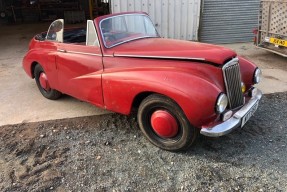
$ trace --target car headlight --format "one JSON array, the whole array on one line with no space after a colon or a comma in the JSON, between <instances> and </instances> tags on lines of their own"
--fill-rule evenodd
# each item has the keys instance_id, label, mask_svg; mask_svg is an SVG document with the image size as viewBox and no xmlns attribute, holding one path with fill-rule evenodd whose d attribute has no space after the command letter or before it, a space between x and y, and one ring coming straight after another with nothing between
<instances>
[{"instance_id":1,"label":"car headlight","mask_svg":"<svg viewBox=\"0 0 287 192\"><path fill-rule=\"evenodd\" d=\"M261 80L262 73L260 69L259 68L255 68L257 69L255 70L253 80L255 84L258 84Z\"/></svg>"},{"instance_id":2,"label":"car headlight","mask_svg":"<svg viewBox=\"0 0 287 192\"><path fill-rule=\"evenodd\" d=\"M226 108L228 104L228 99L226 95L227 94L221 93L218 97L216 102L216 106L215 109L216 107L216 112L219 113L225 112L224 111Z\"/></svg>"}]
</instances>

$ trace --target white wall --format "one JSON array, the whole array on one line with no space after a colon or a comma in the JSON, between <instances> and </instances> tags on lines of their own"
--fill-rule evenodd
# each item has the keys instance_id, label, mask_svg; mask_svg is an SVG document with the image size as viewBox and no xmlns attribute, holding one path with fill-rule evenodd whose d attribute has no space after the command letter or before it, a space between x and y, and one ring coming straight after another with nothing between
<instances>
[{"instance_id":1,"label":"white wall","mask_svg":"<svg viewBox=\"0 0 287 192\"><path fill-rule=\"evenodd\" d=\"M111 12L114 13L133 11L143 11L148 13L156 26L158 31L162 37L177 39L192 40L198 40L198 32L199 24L200 10L201 0L111 0Z\"/></svg>"}]
</instances>

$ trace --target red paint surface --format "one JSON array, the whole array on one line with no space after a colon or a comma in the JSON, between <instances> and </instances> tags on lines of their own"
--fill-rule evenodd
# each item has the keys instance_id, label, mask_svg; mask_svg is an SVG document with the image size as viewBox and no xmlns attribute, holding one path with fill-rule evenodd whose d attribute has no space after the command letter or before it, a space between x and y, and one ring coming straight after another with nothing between
<instances>
[{"instance_id":1,"label":"red paint surface","mask_svg":"<svg viewBox=\"0 0 287 192\"><path fill-rule=\"evenodd\" d=\"M158 38L152 38L137 40L119 45L110 49L104 48L98 24L100 20L109 16L106 16L95 19L95 23L99 38L101 47L91 47L86 45L58 43L53 42L32 40L29 46L30 48L23 60L23 68L30 77L33 77L32 72L34 63L40 63L44 69L48 79L50 87L77 98L107 109L113 111L124 114L130 114L133 102L138 95L145 94L156 93L164 95L174 100L181 108L192 125L200 127L204 124L212 123L217 121L218 117L214 110L215 102L220 92L225 92L225 89L221 66L229 59L236 56L236 53L226 48L213 45L191 42ZM252 85L253 73L256 67L255 65L243 58L239 57L242 79L249 89ZM141 56L189 57L190 58L203 58L207 63L201 61L183 60L158 59L129 57L115 57L114 54ZM58 52L57 49L62 49L67 52ZM76 52L88 53L82 54Z\"/></svg>"},{"instance_id":2,"label":"red paint surface","mask_svg":"<svg viewBox=\"0 0 287 192\"><path fill-rule=\"evenodd\" d=\"M158 135L161 137L167 138L171 138L176 136L178 132L178 125L176 120L169 112L161 110L158 110L153 113L151 117L151 124L153 129L156 133Z\"/></svg>"},{"instance_id":3,"label":"red paint surface","mask_svg":"<svg viewBox=\"0 0 287 192\"><path fill-rule=\"evenodd\" d=\"M132 42L128 42L118 46L106 50L106 54L133 55L160 57L171 57L194 58L202 58L206 61L222 65L226 62L226 60L236 56L235 52L229 49L222 47L214 45L207 44L188 41L170 39L158 38L150 38L146 39L142 39L136 40Z\"/></svg>"}]
</instances>

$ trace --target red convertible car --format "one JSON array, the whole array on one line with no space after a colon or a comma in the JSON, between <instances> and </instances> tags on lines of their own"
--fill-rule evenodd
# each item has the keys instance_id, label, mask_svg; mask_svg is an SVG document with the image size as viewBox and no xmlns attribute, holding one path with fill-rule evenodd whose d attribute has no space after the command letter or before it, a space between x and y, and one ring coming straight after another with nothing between
<instances>
[{"instance_id":1,"label":"red convertible car","mask_svg":"<svg viewBox=\"0 0 287 192\"><path fill-rule=\"evenodd\" d=\"M147 14L138 12L107 15L87 21L87 28L64 29L64 21L60 19L53 22L50 26L48 31L37 35L31 40L28 52L23 60L23 68L31 78L35 78L38 87L42 95L49 99L57 99L64 93L102 108L123 114L129 115L133 109L137 109L137 119L141 130L150 142L163 149L173 151L184 150L193 144L199 133L212 137L216 137L227 134L237 127L243 127L256 110L262 95L261 91L253 86L260 82L261 72L254 64L239 56L233 51L223 47L203 43L166 39L160 37Z\"/></svg>"}]
</instances>

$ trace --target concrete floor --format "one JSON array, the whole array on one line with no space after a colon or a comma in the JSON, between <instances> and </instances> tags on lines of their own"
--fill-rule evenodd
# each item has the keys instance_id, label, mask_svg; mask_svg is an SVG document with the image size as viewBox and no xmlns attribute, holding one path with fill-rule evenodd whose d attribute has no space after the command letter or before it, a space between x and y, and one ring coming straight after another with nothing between
<instances>
[{"instance_id":1,"label":"concrete floor","mask_svg":"<svg viewBox=\"0 0 287 192\"><path fill-rule=\"evenodd\" d=\"M258 48L251 43L240 43L236 44L231 44L223 45L236 51L238 55L240 55L255 63L262 70L263 74L262 82L256 86L259 88L266 94L270 93L283 92L287 91L287 58L275 54Z\"/></svg>"},{"instance_id":2,"label":"concrete floor","mask_svg":"<svg viewBox=\"0 0 287 192\"><path fill-rule=\"evenodd\" d=\"M94 115L104 114L109 112L98 108L91 105L68 96L64 96L60 100L54 101L47 100L41 95L36 86L35 82L26 75L22 68L22 59L27 50L28 45L30 40L36 33L47 30L49 23L42 23L40 24L33 24L6 26L1 26L0 30L0 100L1 104L0 109L0 125L15 124L25 122L32 122L48 120ZM238 52L238 54L242 55L255 63L262 68L264 76L263 82L258 86L266 93L280 92L287 91L287 59L269 52L257 49L250 43L225 45L224 45Z\"/></svg>"},{"instance_id":3,"label":"concrete floor","mask_svg":"<svg viewBox=\"0 0 287 192\"><path fill-rule=\"evenodd\" d=\"M1 103L0 108L0 125L12 124L16 124L24 122L32 122L56 119L60 119L72 117L87 116L107 113L108 111L100 109L91 105L68 96L65 96L55 102L44 98L38 90L35 81L28 77L22 68L22 61L23 57L27 51L29 42L36 33L47 30L50 23L40 23L42 24L37 24L6 26L1 26L0 35L0 99Z\"/></svg>"}]
</instances>

